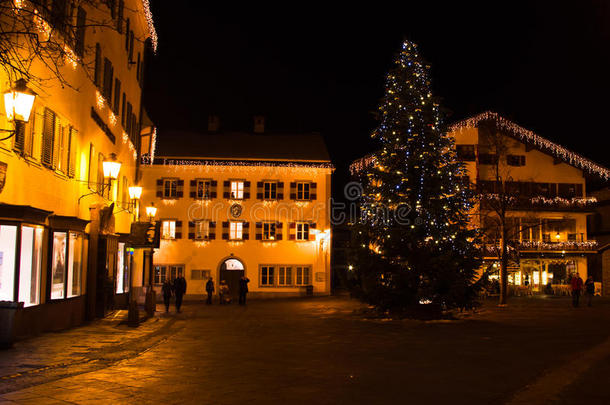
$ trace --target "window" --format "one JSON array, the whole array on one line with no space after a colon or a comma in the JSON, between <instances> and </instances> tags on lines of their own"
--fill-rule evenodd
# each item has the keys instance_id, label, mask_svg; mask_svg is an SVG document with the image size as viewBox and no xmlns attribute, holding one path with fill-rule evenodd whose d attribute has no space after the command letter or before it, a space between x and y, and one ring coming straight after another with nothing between
<instances>
[{"instance_id":1,"label":"window","mask_svg":"<svg viewBox=\"0 0 610 405\"><path fill-rule=\"evenodd\" d=\"M154 283L157 284L161 284L165 283L167 270L166 266L155 266L154 271L155 269L154 278Z\"/></svg>"},{"instance_id":2,"label":"window","mask_svg":"<svg viewBox=\"0 0 610 405\"><path fill-rule=\"evenodd\" d=\"M83 255L83 235L79 233L72 232L68 233L70 238L69 242L67 274L67 278L68 282L67 287L67 297L73 297L81 294L82 259Z\"/></svg>"},{"instance_id":3,"label":"window","mask_svg":"<svg viewBox=\"0 0 610 405\"><path fill-rule=\"evenodd\" d=\"M209 227L210 223L206 220L201 220L203 221L196 221L195 224L195 239L203 240L209 238Z\"/></svg>"},{"instance_id":4,"label":"window","mask_svg":"<svg viewBox=\"0 0 610 405\"><path fill-rule=\"evenodd\" d=\"M475 161L476 158L475 153L475 145L456 145L456 151L458 160L465 161Z\"/></svg>"},{"instance_id":5,"label":"window","mask_svg":"<svg viewBox=\"0 0 610 405\"><path fill-rule=\"evenodd\" d=\"M163 182L163 197L166 198L177 198L177 179L164 179Z\"/></svg>"},{"instance_id":6,"label":"window","mask_svg":"<svg viewBox=\"0 0 610 405\"><path fill-rule=\"evenodd\" d=\"M12 225L0 225L0 300L13 301L14 295L15 270L16 256L15 258L16 249L17 227Z\"/></svg>"},{"instance_id":7,"label":"window","mask_svg":"<svg viewBox=\"0 0 610 405\"><path fill-rule=\"evenodd\" d=\"M272 200L277 199L277 182L264 182L264 199L267 200Z\"/></svg>"},{"instance_id":8,"label":"window","mask_svg":"<svg viewBox=\"0 0 610 405\"><path fill-rule=\"evenodd\" d=\"M302 241L306 241L309 240L309 224L304 222L300 222L296 224L296 240Z\"/></svg>"},{"instance_id":9,"label":"window","mask_svg":"<svg viewBox=\"0 0 610 405\"><path fill-rule=\"evenodd\" d=\"M211 181L207 180L197 180L196 187L196 197L199 198L204 199L208 199L212 197L210 197L211 185Z\"/></svg>"},{"instance_id":10,"label":"window","mask_svg":"<svg viewBox=\"0 0 610 405\"><path fill-rule=\"evenodd\" d=\"M100 43L96 43L95 57L94 72L94 83L98 88L101 87L102 83L102 58L101 47Z\"/></svg>"},{"instance_id":11,"label":"window","mask_svg":"<svg viewBox=\"0 0 610 405\"><path fill-rule=\"evenodd\" d=\"M53 232L52 258L51 279L51 299L60 299L65 297L66 264L66 254L67 232Z\"/></svg>"},{"instance_id":12,"label":"window","mask_svg":"<svg viewBox=\"0 0 610 405\"><path fill-rule=\"evenodd\" d=\"M48 167L52 167L53 163L53 149L55 134L55 130L56 118L55 113L51 110L45 107L44 114L43 124L42 143L42 151L41 158L42 164Z\"/></svg>"},{"instance_id":13,"label":"window","mask_svg":"<svg viewBox=\"0 0 610 405\"><path fill-rule=\"evenodd\" d=\"M310 275L310 267L304 266L297 266L296 269L295 280L295 284L298 285L307 285L311 284Z\"/></svg>"},{"instance_id":14,"label":"window","mask_svg":"<svg viewBox=\"0 0 610 405\"><path fill-rule=\"evenodd\" d=\"M121 81L117 78L116 77L114 84L114 99L112 109L115 115L118 115L120 110L121 94Z\"/></svg>"},{"instance_id":15,"label":"window","mask_svg":"<svg viewBox=\"0 0 610 405\"><path fill-rule=\"evenodd\" d=\"M297 200L309 200L310 198L310 183L308 182L298 182L297 185Z\"/></svg>"},{"instance_id":16,"label":"window","mask_svg":"<svg viewBox=\"0 0 610 405\"><path fill-rule=\"evenodd\" d=\"M243 222L231 221L230 224L230 229L229 238L232 240L241 240L243 237Z\"/></svg>"},{"instance_id":17,"label":"window","mask_svg":"<svg viewBox=\"0 0 610 405\"><path fill-rule=\"evenodd\" d=\"M98 153L97 168L97 192L101 195L103 195L105 181L104 180L103 165L104 157L102 153Z\"/></svg>"},{"instance_id":18,"label":"window","mask_svg":"<svg viewBox=\"0 0 610 405\"><path fill-rule=\"evenodd\" d=\"M102 92L104 97L110 106L112 102L113 78L113 68L112 64L110 60L104 57L103 85Z\"/></svg>"},{"instance_id":19,"label":"window","mask_svg":"<svg viewBox=\"0 0 610 405\"><path fill-rule=\"evenodd\" d=\"M118 245L117 258L117 268L116 289L116 293L121 295L124 291L124 286L125 264L125 243L119 241Z\"/></svg>"},{"instance_id":20,"label":"window","mask_svg":"<svg viewBox=\"0 0 610 405\"><path fill-rule=\"evenodd\" d=\"M211 275L211 271L210 270L206 270L192 269L191 272L191 280L208 280Z\"/></svg>"},{"instance_id":21,"label":"window","mask_svg":"<svg viewBox=\"0 0 610 405\"><path fill-rule=\"evenodd\" d=\"M506 157L507 161L507 165L512 166L525 166L525 155L507 155Z\"/></svg>"},{"instance_id":22,"label":"window","mask_svg":"<svg viewBox=\"0 0 610 405\"><path fill-rule=\"evenodd\" d=\"M293 284L292 279L292 268L289 266L280 266L278 269L278 281L277 285L280 286L290 286Z\"/></svg>"},{"instance_id":23,"label":"window","mask_svg":"<svg viewBox=\"0 0 610 405\"><path fill-rule=\"evenodd\" d=\"M19 285L19 301L24 303L25 307L40 304L40 291L43 237L44 229L41 227L23 226L21 236L20 268ZM2 236L0 229L0 239Z\"/></svg>"},{"instance_id":24,"label":"window","mask_svg":"<svg viewBox=\"0 0 610 405\"><path fill-rule=\"evenodd\" d=\"M276 223L274 222L266 222L264 223L263 224L263 234L262 239L268 241L277 239L276 238Z\"/></svg>"},{"instance_id":25,"label":"window","mask_svg":"<svg viewBox=\"0 0 610 405\"><path fill-rule=\"evenodd\" d=\"M154 284L160 285L164 283L167 278L171 281L175 280L178 275L184 275L184 265L154 265Z\"/></svg>"},{"instance_id":26,"label":"window","mask_svg":"<svg viewBox=\"0 0 610 405\"><path fill-rule=\"evenodd\" d=\"M492 154L487 153L483 154L479 154L479 163L482 164L493 165L497 163L498 162L498 158L496 154Z\"/></svg>"},{"instance_id":27,"label":"window","mask_svg":"<svg viewBox=\"0 0 610 405\"><path fill-rule=\"evenodd\" d=\"M274 286L275 272L274 273L275 268L272 266L262 266L261 269L260 285L263 286Z\"/></svg>"},{"instance_id":28,"label":"window","mask_svg":"<svg viewBox=\"0 0 610 405\"><path fill-rule=\"evenodd\" d=\"M162 221L162 236L161 234L162 239L175 239L176 237L176 221L172 220L165 220L167 221Z\"/></svg>"},{"instance_id":29,"label":"window","mask_svg":"<svg viewBox=\"0 0 610 405\"><path fill-rule=\"evenodd\" d=\"M230 194L232 199L243 199L244 197L244 182L242 181L231 181L231 194Z\"/></svg>"},{"instance_id":30,"label":"window","mask_svg":"<svg viewBox=\"0 0 610 405\"><path fill-rule=\"evenodd\" d=\"M85 10L79 6L77 12L76 32L75 39L75 48L74 50L75 54L81 58L84 56L85 42L86 15Z\"/></svg>"}]
</instances>

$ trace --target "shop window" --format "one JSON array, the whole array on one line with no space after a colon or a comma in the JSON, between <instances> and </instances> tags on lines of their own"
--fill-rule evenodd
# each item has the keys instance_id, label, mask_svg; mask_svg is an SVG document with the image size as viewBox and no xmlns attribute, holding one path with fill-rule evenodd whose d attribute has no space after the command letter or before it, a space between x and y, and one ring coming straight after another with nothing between
<instances>
[{"instance_id":1,"label":"shop window","mask_svg":"<svg viewBox=\"0 0 610 405\"><path fill-rule=\"evenodd\" d=\"M243 223L241 222L235 221L231 221L230 224L230 229L229 238L232 240L242 240L243 238Z\"/></svg>"},{"instance_id":2,"label":"shop window","mask_svg":"<svg viewBox=\"0 0 610 405\"><path fill-rule=\"evenodd\" d=\"M65 297L66 266L66 254L67 232L54 232L53 235L52 256L51 277L51 294L50 292L51 299L60 299Z\"/></svg>"},{"instance_id":3,"label":"shop window","mask_svg":"<svg viewBox=\"0 0 610 405\"><path fill-rule=\"evenodd\" d=\"M289 266L279 266L278 271L278 286L291 286L293 282L292 281L292 268Z\"/></svg>"},{"instance_id":4,"label":"shop window","mask_svg":"<svg viewBox=\"0 0 610 405\"><path fill-rule=\"evenodd\" d=\"M264 182L263 189L264 196L263 194L263 196L265 200L275 200L277 197L277 182Z\"/></svg>"},{"instance_id":5,"label":"shop window","mask_svg":"<svg viewBox=\"0 0 610 405\"><path fill-rule=\"evenodd\" d=\"M125 281L125 243L119 242L117 252L117 268L116 289L116 293L120 294L124 293Z\"/></svg>"},{"instance_id":6,"label":"shop window","mask_svg":"<svg viewBox=\"0 0 610 405\"><path fill-rule=\"evenodd\" d=\"M67 296L70 297L81 295L81 288L82 282L81 278L82 274L83 240L83 235L79 233L71 232L69 234L70 239L69 241L68 268L67 276L68 280L67 287Z\"/></svg>"},{"instance_id":7,"label":"shop window","mask_svg":"<svg viewBox=\"0 0 610 405\"><path fill-rule=\"evenodd\" d=\"M21 236L21 250L20 265L19 288L19 301L24 303L24 307L40 304L40 289L41 277L42 255L42 249L44 229L40 227L23 226Z\"/></svg>"},{"instance_id":8,"label":"shop window","mask_svg":"<svg viewBox=\"0 0 610 405\"><path fill-rule=\"evenodd\" d=\"M295 284L298 285L307 285L311 284L311 276L310 267L306 266L297 266L296 269L295 280Z\"/></svg>"},{"instance_id":9,"label":"shop window","mask_svg":"<svg viewBox=\"0 0 610 405\"><path fill-rule=\"evenodd\" d=\"M309 223L303 222L298 222L296 225L296 240L299 241L305 241L309 240Z\"/></svg>"},{"instance_id":10,"label":"shop window","mask_svg":"<svg viewBox=\"0 0 610 405\"><path fill-rule=\"evenodd\" d=\"M16 254L16 247L17 227L12 225L0 225L0 300L13 301L14 299L14 290Z\"/></svg>"},{"instance_id":11,"label":"shop window","mask_svg":"<svg viewBox=\"0 0 610 405\"><path fill-rule=\"evenodd\" d=\"M243 199L244 197L244 182L242 181L231 181L230 187L231 187L230 191L232 200L233 199Z\"/></svg>"},{"instance_id":12,"label":"shop window","mask_svg":"<svg viewBox=\"0 0 610 405\"><path fill-rule=\"evenodd\" d=\"M162 239L175 239L176 237L176 221L172 220L165 220L167 221L162 221L162 231L161 235Z\"/></svg>"},{"instance_id":13,"label":"shop window","mask_svg":"<svg viewBox=\"0 0 610 405\"><path fill-rule=\"evenodd\" d=\"M308 182L297 182L296 187L296 194L297 200L310 200L310 183Z\"/></svg>"},{"instance_id":14,"label":"shop window","mask_svg":"<svg viewBox=\"0 0 610 405\"><path fill-rule=\"evenodd\" d=\"M275 277L275 268L272 266L261 266L260 283L261 286L272 286L274 285Z\"/></svg>"}]
</instances>

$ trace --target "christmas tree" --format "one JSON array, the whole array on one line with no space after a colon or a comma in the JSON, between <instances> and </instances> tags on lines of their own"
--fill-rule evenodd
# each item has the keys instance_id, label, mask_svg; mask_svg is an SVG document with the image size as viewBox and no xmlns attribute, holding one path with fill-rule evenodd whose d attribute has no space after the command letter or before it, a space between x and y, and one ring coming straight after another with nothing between
<instances>
[{"instance_id":1,"label":"christmas tree","mask_svg":"<svg viewBox=\"0 0 610 405\"><path fill-rule=\"evenodd\" d=\"M415 44L405 40L386 79L385 92L378 110L378 126L371 136L380 143L380 148L368 159L370 163L360 172L363 182L363 190L360 202L360 218L352 226L353 274L357 293L365 300L383 310L408 311L429 303L434 308L468 307L474 303L476 292L473 283L476 271L480 264L477 243L477 232L468 226L469 215L475 202L473 192L468 185L465 169L456 159L453 139L446 134L439 105L432 95L429 76L429 67L422 59Z\"/></svg>"}]
</instances>

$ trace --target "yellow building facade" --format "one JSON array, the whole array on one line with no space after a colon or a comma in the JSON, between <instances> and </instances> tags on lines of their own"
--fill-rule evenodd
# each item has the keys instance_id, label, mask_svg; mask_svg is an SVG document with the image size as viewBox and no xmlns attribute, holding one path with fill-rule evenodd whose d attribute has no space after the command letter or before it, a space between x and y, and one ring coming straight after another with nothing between
<instances>
[{"instance_id":1,"label":"yellow building facade","mask_svg":"<svg viewBox=\"0 0 610 405\"><path fill-rule=\"evenodd\" d=\"M331 236L330 213L331 175L333 168L320 135L279 135L236 133L198 134L161 134L158 139L165 139L165 144L159 146L152 164L142 164L144 193L142 198L143 204L157 206L156 220L161 222L161 246L154 254L153 283L158 291L165 279L173 279L180 273L186 277L188 295L197 296L205 293L205 283L212 276L217 293L220 280L226 281L232 294L237 294L239 278L244 274L249 280L250 295L266 297L312 294L321 295L330 294L330 248Z\"/></svg>"},{"instance_id":2,"label":"yellow building facade","mask_svg":"<svg viewBox=\"0 0 610 405\"><path fill-rule=\"evenodd\" d=\"M110 309L125 301L131 282L130 270L135 258L126 238L135 215L128 193L129 187L137 184L138 156L142 112L141 97L145 55L156 47L156 36L147 0L123 0L96 3L48 2L31 3L26 0L10 2L15 16L33 24L40 38L63 44L63 52L54 55L52 66L42 58L34 59L27 72L14 71L7 64L0 72L0 82L4 91L12 87L17 78L29 79L27 86L37 93L30 119L21 131L0 143L0 165L3 171L0 195L0 301L22 302L24 306L16 316L16 334L25 334L68 327L95 316L102 316ZM120 162L120 170L112 182L103 172L104 162ZM2 107L0 129L12 128ZM3 24L11 24L15 21L9 17Z\"/></svg>"},{"instance_id":3,"label":"yellow building facade","mask_svg":"<svg viewBox=\"0 0 610 405\"><path fill-rule=\"evenodd\" d=\"M488 112L454 124L450 129L450 135L454 137L458 158L465 163L470 181L483 195L474 223L483 230L485 242L484 257L487 263L499 268L497 245L499 241L497 202L503 195L511 200L507 203L506 222L510 242L509 281L515 292L552 291L557 294L568 293L568 281L571 275L577 273L584 279L588 276L588 260L597 250L597 243L588 236L587 217L594 214L596 199L587 195L586 174L608 179L610 174L607 169L504 118L495 113Z\"/></svg>"}]
</instances>

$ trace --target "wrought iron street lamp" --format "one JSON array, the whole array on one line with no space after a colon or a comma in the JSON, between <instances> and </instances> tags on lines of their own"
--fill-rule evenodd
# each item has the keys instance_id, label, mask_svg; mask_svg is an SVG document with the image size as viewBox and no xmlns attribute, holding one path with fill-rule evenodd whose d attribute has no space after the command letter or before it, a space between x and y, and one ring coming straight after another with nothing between
<instances>
[{"instance_id":1,"label":"wrought iron street lamp","mask_svg":"<svg viewBox=\"0 0 610 405\"><path fill-rule=\"evenodd\" d=\"M146 207L146 213L149 218L149 222L153 222L153 220L156 215L157 211L157 207L154 206L154 203L151 202L151 205Z\"/></svg>"},{"instance_id":2,"label":"wrought iron street lamp","mask_svg":"<svg viewBox=\"0 0 610 405\"><path fill-rule=\"evenodd\" d=\"M10 133L10 135L0 140L8 139L17 133L23 125L29 121L34 102L37 95L36 93L27 87L27 81L23 79L16 80L15 86L4 93L4 101L7 120L13 122L15 127L11 130L7 129L1 129L1 131Z\"/></svg>"},{"instance_id":3,"label":"wrought iron street lamp","mask_svg":"<svg viewBox=\"0 0 610 405\"><path fill-rule=\"evenodd\" d=\"M138 202L141 196L142 192L142 187L140 186L130 186L128 189L130 201L131 201L131 206L133 207L135 220L138 221L139 219L139 209Z\"/></svg>"}]
</instances>

